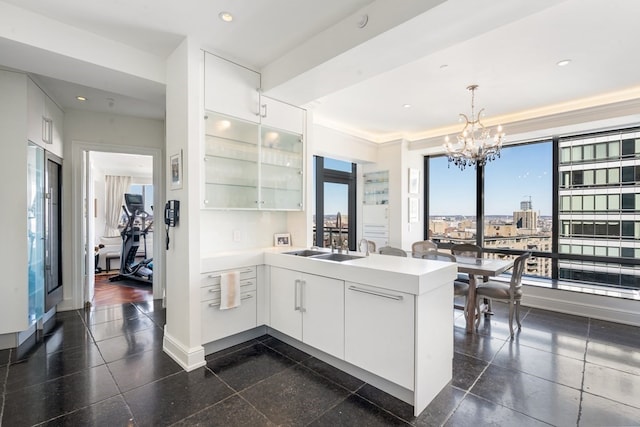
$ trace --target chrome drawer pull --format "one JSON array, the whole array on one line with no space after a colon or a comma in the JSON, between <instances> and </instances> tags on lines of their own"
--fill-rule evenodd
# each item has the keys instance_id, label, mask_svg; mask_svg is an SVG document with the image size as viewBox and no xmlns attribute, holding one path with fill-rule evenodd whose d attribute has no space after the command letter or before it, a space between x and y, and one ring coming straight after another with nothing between
<instances>
[{"instance_id":1,"label":"chrome drawer pull","mask_svg":"<svg viewBox=\"0 0 640 427\"><path fill-rule=\"evenodd\" d=\"M247 300L253 298L253 296L252 294L248 294L241 297L241 300ZM221 303L219 302L209 303L209 307L216 307L220 306Z\"/></svg>"},{"instance_id":2,"label":"chrome drawer pull","mask_svg":"<svg viewBox=\"0 0 640 427\"><path fill-rule=\"evenodd\" d=\"M395 295L382 293L369 290L360 288L354 286L350 286L349 289L350 290L354 291L382 297L399 301L403 300L403 296L399 295Z\"/></svg>"},{"instance_id":3,"label":"chrome drawer pull","mask_svg":"<svg viewBox=\"0 0 640 427\"><path fill-rule=\"evenodd\" d=\"M207 278L220 278L221 276L221 274L211 274L207 275ZM252 273L254 269L250 268L246 268L248 269L241 270L240 273Z\"/></svg>"}]
</instances>

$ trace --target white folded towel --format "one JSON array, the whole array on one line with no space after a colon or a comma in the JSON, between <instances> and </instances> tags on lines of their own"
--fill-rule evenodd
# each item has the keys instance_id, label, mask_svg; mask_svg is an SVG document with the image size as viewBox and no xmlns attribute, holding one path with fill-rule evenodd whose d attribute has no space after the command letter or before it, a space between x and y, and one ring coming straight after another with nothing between
<instances>
[{"instance_id":1,"label":"white folded towel","mask_svg":"<svg viewBox=\"0 0 640 427\"><path fill-rule=\"evenodd\" d=\"M226 273L221 273L221 297L220 310L231 309L240 306L241 301L240 278L240 271L231 271Z\"/></svg>"}]
</instances>

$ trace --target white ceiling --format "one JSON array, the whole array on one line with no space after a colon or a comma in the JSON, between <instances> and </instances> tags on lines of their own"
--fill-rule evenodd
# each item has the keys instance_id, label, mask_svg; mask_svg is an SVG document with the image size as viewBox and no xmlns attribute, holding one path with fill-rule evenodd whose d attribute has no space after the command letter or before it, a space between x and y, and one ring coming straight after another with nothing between
<instances>
[{"instance_id":1,"label":"white ceiling","mask_svg":"<svg viewBox=\"0 0 640 427\"><path fill-rule=\"evenodd\" d=\"M153 160L152 156L105 152L91 152L91 158L92 166L105 175L124 176L130 176L147 179L151 182L153 169Z\"/></svg>"},{"instance_id":2,"label":"white ceiling","mask_svg":"<svg viewBox=\"0 0 640 427\"><path fill-rule=\"evenodd\" d=\"M504 124L508 134L519 122L582 109L640 101L640 57L636 54L639 1L633 0L393 0L181 0L112 0L99 2L82 0L0 0L0 4L11 4L165 59L187 35L201 42L202 47L262 72L268 94L309 108L317 122L379 143L405 137L411 141L440 136L459 128L458 113L469 113L470 101L466 86L477 83L476 106L485 108L485 125ZM34 68L41 82L65 108L79 108L157 118L164 118L164 99L155 87L145 93L145 88L92 89L87 81L59 70L47 76L46 68ZM235 20L227 25L216 17L221 10L233 13ZM0 66L15 66L14 57L0 56ZM80 105L74 97L81 92L88 94L89 102ZM366 13L370 21L360 30L357 25ZM555 64L562 59L571 59L569 66L559 67ZM638 110L627 120L640 122ZM2 29L0 24L0 55L2 50Z\"/></svg>"}]
</instances>

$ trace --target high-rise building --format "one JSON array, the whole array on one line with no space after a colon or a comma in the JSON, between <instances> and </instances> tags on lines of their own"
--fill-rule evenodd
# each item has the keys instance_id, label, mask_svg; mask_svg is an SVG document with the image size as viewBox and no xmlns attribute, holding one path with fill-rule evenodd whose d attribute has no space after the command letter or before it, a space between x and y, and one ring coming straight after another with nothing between
<instances>
[{"instance_id":1,"label":"high-rise building","mask_svg":"<svg viewBox=\"0 0 640 427\"><path fill-rule=\"evenodd\" d=\"M559 219L560 223L559 252L564 254L621 258L640 258L640 131L628 131L585 137L559 140L560 158ZM573 261L559 261L559 275L561 279L604 284L627 287L640 288L640 273L631 266L625 266L623 262L618 263L590 261L586 259Z\"/></svg>"},{"instance_id":2,"label":"high-rise building","mask_svg":"<svg viewBox=\"0 0 640 427\"><path fill-rule=\"evenodd\" d=\"M518 230L520 234L534 234L537 230L537 226L538 216L537 212L532 210L532 203L531 199L520 202L521 210L513 212L513 222Z\"/></svg>"}]
</instances>

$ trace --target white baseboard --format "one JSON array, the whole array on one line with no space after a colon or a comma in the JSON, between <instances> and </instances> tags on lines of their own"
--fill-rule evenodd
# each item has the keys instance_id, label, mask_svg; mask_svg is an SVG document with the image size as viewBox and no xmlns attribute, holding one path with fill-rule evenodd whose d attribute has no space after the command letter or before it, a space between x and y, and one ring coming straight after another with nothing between
<instances>
[{"instance_id":1,"label":"white baseboard","mask_svg":"<svg viewBox=\"0 0 640 427\"><path fill-rule=\"evenodd\" d=\"M636 326L640 326L640 301L569 291L525 285L522 305L537 308L569 314Z\"/></svg>"},{"instance_id":2,"label":"white baseboard","mask_svg":"<svg viewBox=\"0 0 640 427\"><path fill-rule=\"evenodd\" d=\"M163 351L166 353L186 371L189 372L206 365L204 357L205 356L204 347L200 346L191 348L187 348L169 334L165 326L164 330L163 347Z\"/></svg>"}]
</instances>

